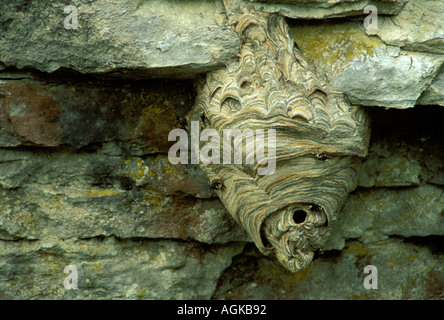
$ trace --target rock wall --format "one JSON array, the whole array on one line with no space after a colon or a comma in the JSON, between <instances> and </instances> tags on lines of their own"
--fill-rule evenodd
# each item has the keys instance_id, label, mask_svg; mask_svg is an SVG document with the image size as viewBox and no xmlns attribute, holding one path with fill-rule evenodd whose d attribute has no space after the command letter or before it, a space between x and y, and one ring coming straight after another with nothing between
<instances>
[{"instance_id":1,"label":"rock wall","mask_svg":"<svg viewBox=\"0 0 444 320\"><path fill-rule=\"evenodd\" d=\"M0 3L0 299L444 299L444 132L441 127L444 116L443 64L444 60L444 5L441 0L339 1L255 1L248 3L259 9L287 16L293 38L303 53L335 88L344 91L350 102L365 106L372 119L372 136L369 154L362 166L358 188L350 194L327 246L306 270L292 274L274 260L261 255L246 234L229 215L196 165L173 165L167 159L169 130L186 127L185 117L196 99L192 83L197 76L236 58L240 42L233 30L229 16L235 1L86 1L6 1ZM377 267L378 289L366 289L364 269L368 264ZM367 4L378 8L378 29L364 28ZM66 266L75 266L78 274L78 289L64 287ZM71 28L73 11L63 12L67 4L77 8L77 28Z\"/></svg>"}]
</instances>

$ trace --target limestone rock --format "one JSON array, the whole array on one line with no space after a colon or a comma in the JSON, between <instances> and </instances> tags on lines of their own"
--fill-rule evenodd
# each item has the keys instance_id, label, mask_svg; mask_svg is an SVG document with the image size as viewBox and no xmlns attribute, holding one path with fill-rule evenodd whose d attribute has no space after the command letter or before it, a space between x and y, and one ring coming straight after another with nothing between
<instances>
[{"instance_id":1,"label":"limestone rock","mask_svg":"<svg viewBox=\"0 0 444 320\"><path fill-rule=\"evenodd\" d=\"M398 13L408 0L384 0L380 1L364 0L345 1L339 0L317 0L313 1L297 0L224 0L228 13L233 6L239 2L249 5L269 13L278 13L289 18L300 19L317 19L332 18L362 15L364 8L368 5L373 5L377 7L379 14L393 15Z\"/></svg>"},{"instance_id":2,"label":"limestone rock","mask_svg":"<svg viewBox=\"0 0 444 320\"><path fill-rule=\"evenodd\" d=\"M170 163L166 155L160 154L155 157L147 157L143 158L137 157L131 157L123 162L123 167L124 175L133 181L136 186L143 186L157 192L167 195L182 194L199 198L207 198L216 197L214 190L210 188L207 178L198 166L190 164L182 165L174 165Z\"/></svg>"},{"instance_id":3,"label":"limestone rock","mask_svg":"<svg viewBox=\"0 0 444 320\"><path fill-rule=\"evenodd\" d=\"M49 185L81 189L87 186L94 188L124 190L128 191L134 188L142 188L165 195L182 195L200 198L208 198L215 197L215 193L210 187L207 179L196 165L174 165L168 162L167 156L162 154L155 156L138 157L132 156L127 157L121 154L111 156L103 153L104 147L95 153L89 152L84 152L71 153L66 150L53 151L49 154L43 150L9 150L3 149L0 153L0 188L9 189L25 187L31 184Z\"/></svg>"},{"instance_id":4,"label":"limestone rock","mask_svg":"<svg viewBox=\"0 0 444 320\"><path fill-rule=\"evenodd\" d=\"M56 147L62 145L68 145L79 148L92 144L113 141L125 141L124 148L129 152L138 149L140 154L162 152L167 152L172 143L167 140L169 131L180 126L186 113L193 101L190 95L191 83L187 81L178 81L177 86L166 89L161 81L123 82L101 81L94 78L76 78L66 82L62 81L63 73L51 79L47 76L18 73L4 73L0 82L0 147L9 147L21 145ZM47 81L54 81L50 86ZM25 79L16 79L21 76Z\"/></svg>"},{"instance_id":5,"label":"limestone rock","mask_svg":"<svg viewBox=\"0 0 444 320\"><path fill-rule=\"evenodd\" d=\"M343 251L336 251L326 252L313 262L310 268L297 273L290 273L269 258L261 256L253 246L246 246L244 252L233 259L233 264L222 275L219 287L212 298L217 299L302 300L355 300L359 299L372 300L393 300L410 299L427 300L431 299L440 300L444 298L443 292L444 282L442 251L438 243L439 238L416 238L405 242L400 239L364 245L357 241L348 241ZM368 264L376 267L376 275L372 272L373 276L377 275L377 289L368 289L364 288L364 282L369 273L364 273L364 269ZM251 274L248 270L255 270Z\"/></svg>"},{"instance_id":6,"label":"limestone rock","mask_svg":"<svg viewBox=\"0 0 444 320\"><path fill-rule=\"evenodd\" d=\"M231 258L242 251L243 244L237 243L224 246L218 246L203 250L197 243L185 243L168 240L161 241L121 240L111 237L103 239L73 240L61 241L56 239L25 242L0 241L0 298L5 299L156 299L209 299L213 295L220 275L231 263ZM75 265L78 275L77 283L78 289L65 289L64 280L67 275L63 271L67 265Z\"/></svg>"},{"instance_id":7,"label":"limestone rock","mask_svg":"<svg viewBox=\"0 0 444 320\"><path fill-rule=\"evenodd\" d=\"M191 79L176 80L144 79L154 77L191 78L224 65L239 53L240 42L229 20L231 0L70 1L78 10L78 29L64 29L66 0L47 1L3 0L0 4L0 299L402 299L444 299L443 250L444 169L443 100L442 1L396 0L313 0L242 1L269 12L277 12L289 18L293 36L302 52L337 89L345 91L351 103L364 105L372 119L372 134L368 157L364 160L357 188L346 200L325 251L316 253L313 263L303 272L291 274L273 259L261 255L242 228L234 221L217 198L197 165L172 165L167 161L168 133L172 128L183 128L195 97ZM378 8L379 30L365 30L363 8L370 3ZM75 265L79 271L78 290L66 290L63 285L66 265ZM378 268L378 290L364 289L364 267L370 264ZM345 17L349 19L309 20L333 17Z\"/></svg>"},{"instance_id":8,"label":"limestone rock","mask_svg":"<svg viewBox=\"0 0 444 320\"><path fill-rule=\"evenodd\" d=\"M443 68L433 81L431 85L425 90L420 98L419 97L418 104L421 105L437 105L444 106L444 70Z\"/></svg>"},{"instance_id":9,"label":"limestone rock","mask_svg":"<svg viewBox=\"0 0 444 320\"><path fill-rule=\"evenodd\" d=\"M69 16L73 12L64 13L66 1L31 2L27 1L2 1L0 5L0 30L2 34L0 41L0 62L4 67L33 68L46 72L52 72L59 69L68 68L84 73L109 73L130 78L165 77L192 77L222 64L236 55L239 47L239 40L236 34L228 27L223 5L220 1L146 1L84 1L79 0L69 3L77 9L77 29L65 29L65 20L68 19L68 25L73 23Z\"/></svg>"},{"instance_id":10,"label":"limestone rock","mask_svg":"<svg viewBox=\"0 0 444 320\"><path fill-rule=\"evenodd\" d=\"M364 162L361 168L358 185L365 187L370 187L386 185L387 186L404 186L419 185L420 181L419 177L421 172L421 166L418 161L399 156L395 154L390 154L390 156L378 158L374 157Z\"/></svg>"},{"instance_id":11,"label":"limestone rock","mask_svg":"<svg viewBox=\"0 0 444 320\"><path fill-rule=\"evenodd\" d=\"M231 218L220 203L214 200L196 200L192 198L169 197L158 193L146 191L128 192L113 190L64 188L60 187L45 187L37 185L32 185L15 192L1 190L2 201L0 207L0 239L9 240L18 240L22 239L35 240L47 237L57 237L62 239L116 236L123 239L138 237L150 239L168 239L196 240L204 243L226 243L232 241L248 241L249 239L240 227Z\"/></svg>"},{"instance_id":12,"label":"limestone rock","mask_svg":"<svg viewBox=\"0 0 444 320\"><path fill-rule=\"evenodd\" d=\"M400 47L406 50L431 52L444 54L444 2L439 0L409 0L403 8L400 13L392 17L378 17L378 29L366 29L366 33L370 35L376 35L382 39L386 44Z\"/></svg>"},{"instance_id":13,"label":"limestone rock","mask_svg":"<svg viewBox=\"0 0 444 320\"><path fill-rule=\"evenodd\" d=\"M439 236L444 235L444 192L443 188L428 185L402 190L381 188L358 192L349 196L346 203L342 209L337 222L337 229L333 231L326 246L329 249L342 249L344 245L344 239L358 239L364 243L385 240L391 236L411 237Z\"/></svg>"},{"instance_id":14,"label":"limestone rock","mask_svg":"<svg viewBox=\"0 0 444 320\"><path fill-rule=\"evenodd\" d=\"M438 106L417 107L408 110L373 108L368 108L372 119L372 137L368 155L361 167L358 184L361 187L391 187L414 186L425 184L444 185L444 151L442 144L444 133L441 129L444 110Z\"/></svg>"},{"instance_id":15,"label":"limestone rock","mask_svg":"<svg viewBox=\"0 0 444 320\"><path fill-rule=\"evenodd\" d=\"M249 241L249 237L245 233L228 214L222 204L217 200L205 177L196 166L171 165L165 156L160 155L144 157L126 156L121 154L117 148L112 149L108 146L93 152L72 152L68 150L30 150L0 149L0 239L9 240L25 239L34 240L55 237L62 239L116 236L122 239L137 237L156 239L162 238L194 240L204 243L226 243L232 241Z\"/></svg>"},{"instance_id":16,"label":"limestone rock","mask_svg":"<svg viewBox=\"0 0 444 320\"><path fill-rule=\"evenodd\" d=\"M327 22L314 25L302 24L295 24L292 30L292 34L296 42L306 57L317 66L319 72L324 74L330 81L333 87L344 92L352 103L371 106L380 106L403 109L413 107L420 96L429 86L437 75L444 61L444 56L421 52L404 51L396 47L386 45L379 38L366 35L362 23L354 22L335 23Z\"/></svg>"}]
</instances>

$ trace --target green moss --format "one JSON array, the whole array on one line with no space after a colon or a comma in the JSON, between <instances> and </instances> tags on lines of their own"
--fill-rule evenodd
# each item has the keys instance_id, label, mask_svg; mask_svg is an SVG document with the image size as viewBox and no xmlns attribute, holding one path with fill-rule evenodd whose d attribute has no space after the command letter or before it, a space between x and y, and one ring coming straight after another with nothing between
<instances>
[{"instance_id":1,"label":"green moss","mask_svg":"<svg viewBox=\"0 0 444 320\"><path fill-rule=\"evenodd\" d=\"M359 243L351 243L348 248L345 249L346 252L350 252L354 254L355 256L360 257L368 255L370 252L371 251L370 248L366 247L363 245Z\"/></svg>"},{"instance_id":2,"label":"green moss","mask_svg":"<svg viewBox=\"0 0 444 320\"><path fill-rule=\"evenodd\" d=\"M164 126L162 125L173 126L170 129L182 127L176 114L174 106L169 104L164 95L153 92L141 92L135 104L142 107L137 111L136 122L131 134L133 136L144 136L152 131L152 126Z\"/></svg>"},{"instance_id":3,"label":"green moss","mask_svg":"<svg viewBox=\"0 0 444 320\"><path fill-rule=\"evenodd\" d=\"M311 274L313 269L314 263L311 263L309 266L302 270L291 275L290 275L288 280L295 281L299 281L306 278Z\"/></svg>"},{"instance_id":4,"label":"green moss","mask_svg":"<svg viewBox=\"0 0 444 320\"><path fill-rule=\"evenodd\" d=\"M349 61L358 55L375 56L375 49L383 45L382 41L375 37L371 37L365 34L364 30L361 24L352 22L346 23L322 23L314 25L297 25L290 27L290 34L297 44L306 58L313 63L317 61L321 61L325 64L332 65L339 60L344 61Z\"/></svg>"},{"instance_id":5,"label":"green moss","mask_svg":"<svg viewBox=\"0 0 444 320\"><path fill-rule=\"evenodd\" d=\"M154 191L150 186L146 186L145 189L147 192L144 194L142 198L146 201L154 208L160 209L164 204L165 202L165 196L164 196L161 194Z\"/></svg>"},{"instance_id":6,"label":"green moss","mask_svg":"<svg viewBox=\"0 0 444 320\"><path fill-rule=\"evenodd\" d=\"M134 180L136 181L142 179L145 175L145 174L147 167L145 167L143 162L140 158L132 157L129 159L124 161L124 166L125 164L127 174Z\"/></svg>"},{"instance_id":7,"label":"green moss","mask_svg":"<svg viewBox=\"0 0 444 320\"><path fill-rule=\"evenodd\" d=\"M143 299L145 295L147 290L145 289L138 289L137 291L137 295L136 293L138 300L142 300Z\"/></svg>"},{"instance_id":8,"label":"green moss","mask_svg":"<svg viewBox=\"0 0 444 320\"><path fill-rule=\"evenodd\" d=\"M108 196L119 195L120 193L121 192L117 191L106 189L108 190L85 190L81 192L84 196L88 198L103 197Z\"/></svg>"},{"instance_id":9,"label":"green moss","mask_svg":"<svg viewBox=\"0 0 444 320\"><path fill-rule=\"evenodd\" d=\"M150 168L148 174L149 177L155 177L156 175L156 173L154 169L152 168Z\"/></svg>"},{"instance_id":10,"label":"green moss","mask_svg":"<svg viewBox=\"0 0 444 320\"><path fill-rule=\"evenodd\" d=\"M311 275L315 264L315 262L311 263L304 269L298 272L293 273L285 269L276 261L272 262L265 259L261 259L260 262L259 272L262 273L257 277L261 278L280 279L280 284L285 286L289 288L293 287L295 283L307 278Z\"/></svg>"}]
</instances>

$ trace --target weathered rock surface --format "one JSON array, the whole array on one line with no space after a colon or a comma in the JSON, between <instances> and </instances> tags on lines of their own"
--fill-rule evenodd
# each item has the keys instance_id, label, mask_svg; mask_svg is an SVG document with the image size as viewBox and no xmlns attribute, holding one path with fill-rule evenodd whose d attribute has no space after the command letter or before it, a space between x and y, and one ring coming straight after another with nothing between
<instances>
[{"instance_id":1,"label":"weathered rock surface","mask_svg":"<svg viewBox=\"0 0 444 320\"><path fill-rule=\"evenodd\" d=\"M395 16L391 17L381 16L378 20L378 29L366 29L366 33L370 35L376 35L382 39L387 45L397 46L406 50L430 52L444 54L444 2L437 0L409 0L399 13Z\"/></svg>"},{"instance_id":2,"label":"weathered rock surface","mask_svg":"<svg viewBox=\"0 0 444 320\"><path fill-rule=\"evenodd\" d=\"M193 103L190 82L178 81L174 87L165 88L165 83L159 81L125 82L101 81L91 78L86 79L72 74L59 74L51 78L43 76L39 79L30 74L2 73L0 83L0 147L12 147L22 145L32 145L53 147L67 145L79 148L92 144L113 141L118 144L121 140L126 143L119 145L128 152L138 150L140 154L160 152L167 152L171 143L167 139L169 131L182 125L184 117Z\"/></svg>"},{"instance_id":3,"label":"weathered rock surface","mask_svg":"<svg viewBox=\"0 0 444 320\"><path fill-rule=\"evenodd\" d=\"M370 37L366 33L362 22L345 22L341 23L325 22L315 24L309 23L295 24L292 29L292 35L303 53L310 61L316 65L319 72L329 79L332 85L337 89L345 92L351 102L355 104L405 109L414 107L418 99L437 76L444 61L444 55L421 52L404 51L397 47L387 45L377 37Z\"/></svg>"},{"instance_id":4,"label":"weathered rock surface","mask_svg":"<svg viewBox=\"0 0 444 320\"><path fill-rule=\"evenodd\" d=\"M441 145L444 138L444 132L439 129L441 120L444 116L444 111L437 107L415 107L414 109L404 110L387 110L380 108L374 108L370 110L372 118L372 137L368 157L363 161L358 182L359 187L392 187L415 186L426 184L444 185L444 150ZM394 124L393 119L398 119Z\"/></svg>"},{"instance_id":5,"label":"weathered rock surface","mask_svg":"<svg viewBox=\"0 0 444 320\"><path fill-rule=\"evenodd\" d=\"M36 240L56 237L61 239L102 237L115 236L122 239L137 238L195 240L205 243L226 243L232 241L248 241L249 237L245 233L228 214L218 200L197 200L193 198L169 197L159 193L144 190L128 192L116 190L92 189L80 189L31 185L14 192L0 189L2 200L0 206L0 240Z\"/></svg>"},{"instance_id":6,"label":"weathered rock surface","mask_svg":"<svg viewBox=\"0 0 444 320\"><path fill-rule=\"evenodd\" d=\"M249 245L247 251L241 253L242 247L251 240L229 215L214 194L198 168L191 165L170 165L165 154L140 155L140 149L124 149L125 142L114 141L78 149L66 147L50 148L46 147L0 148L0 286L1 298L127 299L260 298L280 299L355 298L388 299L411 298L439 298L442 279L442 253L428 250L444 236L442 156L441 109L436 107L428 109L395 110L369 109L374 125L369 157L363 164L359 188L349 196L325 251L306 272L289 274L278 264L260 255ZM376 265L380 274L378 291L367 291L363 286L363 267L368 264ZM79 273L79 290L66 290L63 286L63 269L70 264L77 266ZM403 270L395 278L394 269ZM340 293L330 288L341 286ZM411 239L428 239L418 243ZM396 126L393 119L400 120Z\"/></svg>"},{"instance_id":7,"label":"weathered rock surface","mask_svg":"<svg viewBox=\"0 0 444 320\"><path fill-rule=\"evenodd\" d=\"M362 165L357 188L349 195L326 247L306 270L292 275L272 259L261 255L246 234L229 215L196 165L172 165L167 159L169 130L184 127L186 115L194 103L193 80L144 80L152 77L193 78L236 57L240 44L226 13L235 0L213 1L71 1L78 10L78 29L64 29L66 1L8 1L0 1L0 299L402 299L444 299L444 253L441 244L444 238L444 132L442 128L444 97L442 1L396 0L366 1L294 0L242 1L270 12L278 12L288 17L293 37L304 54L337 89L344 91L352 103L365 105L372 119L372 133L369 152ZM367 4L378 7L378 30L365 30L363 9ZM64 289L64 267L75 264L79 274L77 290ZM364 268L372 264L378 269L378 290L364 289ZM326 19L332 17L354 17L350 19Z\"/></svg>"},{"instance_id":8,"label":"weathered rock surface","mask_svg":"<svg viewBox=\"0 0 444 320\"><path fill-rule=\"evenodd\" d=\"M46 299L51 298L78 299L210 299L215 292L218 280L223 270L231 264L231 259L243 249L242 243L206 248L196 243L186 243L168 240L160 241L132 240L120 240L113 237L84 240L66 240L48 239L44 241L0 241L0 299ZM78 273L77 289L66 290L63 285L66 275L63 270L69 265L74 265Z\"/></svg>"},{"instance_id":9,"label":"weathered rock surface","mask_svg":"<svg viewBox=\"0 0 444 320\"><path fill-rule=\"evenodd\" d=\"M47 72L51 72L61 68L69 68L85 73L112 73L134 79L161 76L189 78L222 64L236 55L239 49L239 39L232 29L228 27L223 5L220 1L143 1L89 1L79 0L69 3L77 8L78 29L65 29L64 22L72 23L69 17L70 11L64 14L64 9L67 5L65 1L8 1L0 2L0 62L6 67L15 67L20 69L30 67Z\"/></svg>"},{"instance_id":10,"label":"weathered rock surface","mask_svg":"<svg viewBox=\"0 0 444 320\"><path fill-rule=\"evenodd\" d=\"M278 13L289 18L300 19L313 19L334 18L350 16L362 15L365 7L369 5L377 6L379 13L389 15L398 14L408 0L373 0L356 0L352 1L332 0L317 0L313 1L299 0L256 0L241 0L244 5L247 4L257 9L272 13ZM237 4L238 0L223 0L229 10Z\"/></svg>"},{"instance_id":11,"label":"weathered rock surface","mask_svg":"<svg viewBox=\"0 0 444 320\"><path fill-rule=\"evenodd\" d=\"M427 186L415 187L417 188L397 189L378 188L374 190L362 191L350 195L338 218L338 228L333 231L326 248L342 250L345 243L344 239L358 239L363 243L370 243L384 240L392 236L408 237L417 236L422 237L435 235L444 236L444 191L443 187Z\"/></svg>"},{"instance_id":12,"label":"weathered rock surface","mask_svg":"<svg viewBox=\"0 0 444 320\"><path fill-rule=\"evenodd\" d=\"M290 273L282 268L276 268L277 263L266 257L261 256L254 247L248 245L242 254L234 258L233 264L223 273L218 289L214 295L213 299L268 299L272 300L351 299L380 299L384 300L415 299L427 299L442 300L444 289L444 275L442 267L443 252L441 247L436 243L440 240L432 237L423 239L419 238L408 240L397 239L364 245L357 241L349 241L343 251L334 251L326 252L312 262L311 267L299 273ZM364 273L364 269L368 264L377 268L377 289L368 289L364 288L364 282L369 273Z\"/></svg>"},{"instance_id":13,"label":"weathered rock surface","mask_svg":"<svg viewBox=\"0 0 444 320\"><path fill-rule=\"evenodd\" d=\"M436 77L433 81L431 85L423 92L422 96L418 99L418 104L423 105L437 105L444 106L444 69L442 68L440 73Z\"/></svg>"},{"instance_id":14,"label":"weathered rock surface","mask_svg":"<svg viewBox=\"0 0 444 320\"><path fill-rule=\"evenodd\" d=\"M102 1L89 2L80 0L72 2L78 13L78 29L65 29L64 22L68 15L63 11L66 5L60 1L53 1L42 4L22 1L16 2L7 1L0 3L0 32L0 67L31 68L47 72L63 69L71 69L86 73L105 74L110 77L122 77L134 79L158 77L179 78L191 78L236 58L241 43L229 23L229 17L240 0L210 1L153 1L147 2L121 1L117 3ZM413 107L423 92L430 86L444 60L442 56L443 38L443 3L438 0L420 1L393 0L389 1L249 1L243 0L239 2L269 12L275 12L294 19L320 19L350 16L359 16L355 23L338 23L334 20L318 25L312 23L295 29L295 40L308 57L331 79L333 85L349 95L351 102L370 106L375 105L397 108ZM363 10L368 4L378 8L378 29L364 29L362 25L366 15ZM367 37L365 33L379 37L382 41ZM432 93L442 98L441 89L437 94L431 86ZM57 128L46 128L49 134Z\"/></svg>"}]
</instances>

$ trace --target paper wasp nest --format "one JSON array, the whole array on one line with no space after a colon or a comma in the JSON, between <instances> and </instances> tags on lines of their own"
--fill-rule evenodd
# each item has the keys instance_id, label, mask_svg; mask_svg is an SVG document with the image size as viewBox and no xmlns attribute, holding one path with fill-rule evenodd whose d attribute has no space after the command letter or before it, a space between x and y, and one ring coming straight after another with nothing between
<instances>
[{"instance_id":1,"label":"paper wasp nest","mask_svg":"<svg viewBox=\"0 0 444 320\"><path fill-rule=\"evenodd\" d=\"M285 20L280 16L255 12L239 16L235 29L242 41L239 59L226 67L209 73L198 85L198 97L188 120L199 122L199 130L210 129L220 134L220 141L213 136L212 142L220 145L220 155L215 148L211 157L219 157L221 161L201 165L211 184L231 215L249 234L262 254L274 254L282 265L293 272L303 269L312 261L315 251L321 248L327 239L336 214L343 204L349 192L355 187L361 159L367 152L370 131L367 116L361 108L352 106L344 99L343 95L318 80L314 71L291 40ZM224 149L222 142L227 142L223 132L236 129L245 134L242 141L230 142L231 150ZM243 162L238 164L234 156L229 163L222 161L222 153L233 154L242 147ZM205 148L211 139L200 137L200 149ZM259 157L258 150L266 151L264 157Z\"/></svg>"}]
</instances>

